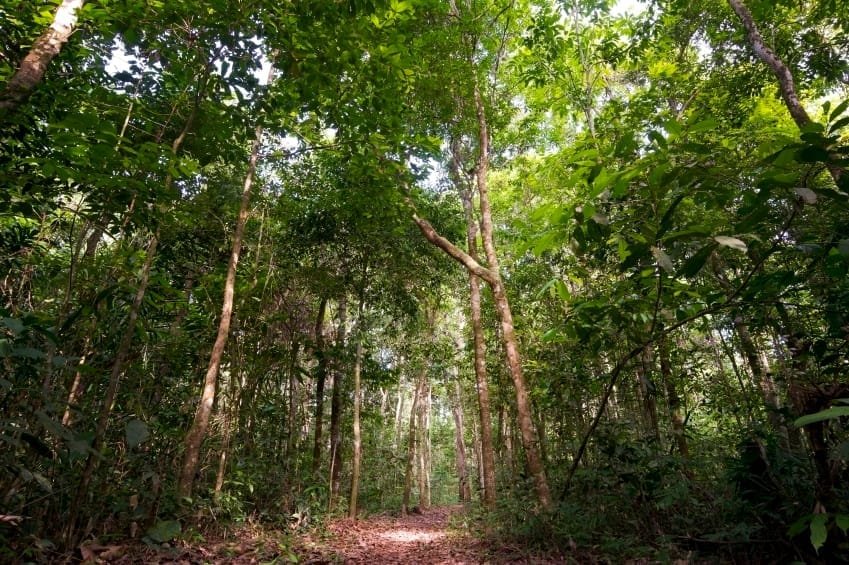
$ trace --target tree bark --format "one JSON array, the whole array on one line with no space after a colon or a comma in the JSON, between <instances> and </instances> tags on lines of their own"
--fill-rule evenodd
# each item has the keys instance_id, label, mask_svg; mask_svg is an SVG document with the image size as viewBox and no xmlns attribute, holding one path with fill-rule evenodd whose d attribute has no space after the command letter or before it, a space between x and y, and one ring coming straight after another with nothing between
<instances>
[{"instance_id":1,"label":"tree bark","mask_svg":"<svg viewBox=\"0 0 849 565\"><path fill-rule=\"evenodd\" d=\"M664 383L667 399L667 403L673 436L680 455L684 458L689 458L689 450L685 432L681 401L673 379L669 348L666 340L662 339L659 344L659 352L661 373Z\"/></svg>"},{"instance_id":2,"label":"tree bark","mask_svg":"<svg viewBox=\"0 0 849 565\"><path fill-rule=\"evenodd\" d=\"M349 517L354 520L357 517L360 474L360 468L362 456L360 418L360 413L362 400L361 387L361 370L363 354L362 336L358 335L357 339L356 358L353 372L354 382L353 430L353 452L351 493L349 507ZM362 332L360 327L358 333ZM361 322L362 321L358 321L358 326Z\"/></svg>"},{"instance_id":3,"label":"tree bark","mask_svg":"<svg viewBox=\"0 0 849 565\"><path fill-rule=\"evenodd\" d=\"M488 196L487 174L489 162L489 137L484 106L479 89L476 84L474 95L478 121L479 155L476 174L481 216L481 231L488 267L492 275L491 285L497 312L501 325L503 343L515 391L518 423L528 471L534 482L540 507L549 512L552 508L551 494L540 457L533 424L533 418L513 321L512 313L500 273L498 258L494 242L494 232L491 209Z\"/></svg>"},{"instance_id":4,"label":"tree bark","mask_svg":"<svg viewBox=\"0 0 849 565\"><path fill-rule=\"evenodd\" d=\"M656 440L660 441L660 436L657 412L656 392L656 388L649 375L647 368L651 366L650 355L651 348L649 345L644 351L639 363L636 364L636 371L638 378L641 406L644 419L650 433Z\"/></svg>"},{"instance_id":5,"label":"tree bark","mask_svg":"<svg viewBox=\"0 0 849 565\"><path fill-rule=\"evenodd\" d=\"M236 273L246 224L248 216L251 191L256 171L262 139L263 127L258 125L255 130L255 138L252 145L248 167L244 181L239 211L236 224L225 282L222 309L218 329L205 376L203 389L198 404L193 422L184 440L184 456L178 484L178 494L182 497L190 497L199 461L201 446L205 438L215 398L219 370L229 335L233 309Z\"/></svg>"},{"instance_id":6,"label":"tree bark","mask_svg":"<svg viewBox=\"0 0 849 565\"><path fill-rule=\"evenodd\" d=\"M330 440L331 447L330 460L330 494L327 508L331 508L339 493L342 460L341 443L342 395L343 374L340 367L336 367L333 374L333 381L331 399ZM347 298L343 295L339 302L338 321L336 338L338 351L343 351L346 339L347 309Z\"/></svg>"},{"instance_id":7,"label":"tree bark","mask_svg":"<svg viewBox=\"0 0 849 565\"><path fill-rule=\"evenodd\" d=\"M767 65L776 77L781 95L788 110L799 129L804 128L812 122L799 98L794 79L791 71L770 47L766 45L749 10L741 0L728 0L729 4L744 26L749 43L758 58ZM844 168L831 164L826 165L835 183L839 185L844 172Z\"/></svg>"},{"instance_id":8,"label":"tree bark","mask_svg":"<svg viewBox=\"0 0 849 565\"><path fill-rule=\"evenodd\" d=\"M418 415L419 421L418 429L419 433L418 450L419 471L418 475L419 483L419 509L424 510L429 508L431 503L430 496L430 441L429 437L430 427L430 384L425 380L422 385L421 398L419 404L419 411Z\"/></svg>"},{"instance_id":9,"label":"tree bark","mask_svg":"<svg viewBox=\"0 0 849 565\"><path fill-rule=\"evenodd\" d=\"M321 461L321 454L322 432L324 412L324 394L328 362L324 339L324 324L327 302L327 297L322 297L317 315L314 333L315 347L315 352L318 358L318 362L316 370L316 389L315 424L312 460L312 471L313 475L317 474Z\"/></svg>"},{"instance_id":10,"label":"tree bark","mask_svg":"<svg viewBox=\"0 0 849 565\"><path fill-rule=\"evenodd\" d=\"M455 434L456 464L458 480L458 498L461 503L466 504L471 501L471 492L468 477L468 470L466 458L466 453L464 437L464 423L462 401L461 388L458 371L455 370L454 379L454 400L453 413L455 425Z\"/></svg>"},{"instance_id":11,"label":"tree bark","mask_svg":"<svg viewBox=\"0 0 849 565\"><path fill-rule=\"evenodd\" d=\"M468 272L470 295L470 314L473 338L474 366L481 432L480 433L481 469L484 505L490 510L494 508L496 499L494 450L492 440L492 424L486 361L486 344L484 338L481 305L481 297L480 278L472 272ZM455 144L452 148L452 172L458 185L467 226L466 232L468 253L474 261L478 262L477 237L479 230L474 214L471 189L461 185L462 165L459 159L459 149Z\"/></svg>"},{"instance_id":12,"label":"tree bark","mask_svg":"<svg viewBox=\"0 0 849 565\"><path fill-rule=\"evenodd\" d=\"M408 449L405 476L404 488L402 500L402 515L407 515L411 496L414 463L416 450L416 421L420 394L425 378L423 373L417 381L415 385L411 407L409 421L408 444Z\"/></svg>"},{"instance_id":13,"label":"tree bark","mask_svg":"<svg viewBox=\"0 0 849 565\"><path fill-rule=\"evenodd\" d=\"M286 463L285 464L290 476L292 475L292 463L295 459L295 453L297 448L298 432L298 408L299 404L298 361L298 356L300 349L300 342L294 341L291 346L291 353L288 384L289 394L289 402L287 424Z\"/></svg>"},{"instance_id":14,"label":"tree bark","mask_svg":"<svg viewBox=\"0 0 849 565\"><path fill-rule=\"evenodd\" d=\"M0 96L0 121L12 113L28 98L43 79L49 64L59 53L72 34L76 25L79 12L86 0L63 0L56 10L52 24L34 43L15 74L9 79Z\"/></svg>"},{"instance_id":15,"label":"tree bark","mask_svg":"<svg viewBox=\"0 0 849 565\"><path fill-rule=\"evenodd\" d=\"M404 397L403 376L401 376L399 380L398 391L398 397L396 403L394 428L392 448L393 450L393 454L397 452L398 447L400 440L402 428L402 416L404 401Z\"/></svg>"}]
</instances>

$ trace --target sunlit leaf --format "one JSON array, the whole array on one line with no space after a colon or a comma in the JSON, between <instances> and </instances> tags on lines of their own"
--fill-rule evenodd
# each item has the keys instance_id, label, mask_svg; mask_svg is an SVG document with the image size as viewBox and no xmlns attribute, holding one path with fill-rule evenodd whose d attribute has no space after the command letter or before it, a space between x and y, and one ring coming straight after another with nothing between
<instances>
[{"instance_id":1,"label":"sunlit leaf","mask_svg":"<svg viewBox=\"0 0 849 565\"><path fill-rule=\"evenodd\" d=\"M796 419L793 423L797 428L821 421L834 419L849 416L849 406L840 406L838 407L832 407L816 413L806 415Z\"/></svg>"},{"instance_id":2,"label":"sunlit leaf","mask_svg":"<svg viewBox=\"0 0 849 565\"><path fill-rule=\"evenodd\" d=\"M714 239L716 242L723 246L728 247L744 252L748 249L745 243L741 240L737 238L728 236L715 236Z\"/></svg>"},{"instance_id":3,"label":"sunlit leaf","mask_svg":"<svg viewBox=\"0 0 849 565\"><path fill-rule=\"evenodd\" d=\"M674 273L674 267L670 258L664 251L652 245L651 250L657 263L662 269L668 273Z\"/></svg>"}]
</instances>

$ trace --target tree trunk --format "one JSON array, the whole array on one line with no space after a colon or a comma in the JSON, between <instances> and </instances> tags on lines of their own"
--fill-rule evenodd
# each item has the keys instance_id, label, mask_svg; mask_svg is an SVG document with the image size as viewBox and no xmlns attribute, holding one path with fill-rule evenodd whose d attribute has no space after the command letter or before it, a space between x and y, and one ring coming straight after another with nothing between
<instances>
[{"instance_id":1,"label":"tree trunk","mask_svg":"<svg viewBox=\"0 0 849 565\"><path fill-rule=\"evenodd\" d=\"M298 420L299 392L298 373L299 369L298 364L298 356L300 349L300 345L298 341L294 341L291 346L291 353L288 384L289 400L287 427L286 459L285 464L290 476L292 475L292 462L295 460L296 454L298 435Z\"/></svg>"},{"instance_id":2,"label":"tree trunk","mask_svg":"<svg viewBox=\"0 0 849 565\"><path fill-rule=\"evenodd\" d=\"M512 313L500 273L498 258L494 242L494 232L491 209L488 196L487 176L489 161L489 137L485 112L479 89L475 84L475 100L479 129L479 155L476 174L481 216L481 231L488 267L492 274L491 285L497 312L501 325L503 343L515 391L518 423L528 471L534 482L540 507L549 512L552 508L551 494L540 457L533 424L533 418L513 321Z\"/></svg>"},{"instance_id":3,"label":"tree trunk","mask_svg":"<svg viewBox=\"0 0 849 565\"><path fill-rule=\"evenodd\" d=\"M324 324L327 302L327 297L322 297L319 308L314 331L315 351L318 361L316 372L316 389L315 424L312 460L312 472L315 476L321 464L321 454L322 432L324 412L324 394L327 372L328 360L324 342Z\"/></svg>"},{"instance_id":4,"label":"tree trunk","mask_svg":"<svg viewBox=\"0 0 849 565\"><path fill-rule=\"evenodd\" d=\"M421 397L419 405L419 434L418 451L419 471L418 475L419 481L419 509L424 510L429 508L431 503L430 496L430 440L429 436L430 428L430 402L431 395L430 384L425 380L422 387Z\"/></svg>"},{"instance_id":5,"label":"tree trunk","mask_svg":"<svg viewBox=\"0 0 849 565\"><path fill-rule=\"evenodd\" d=\"M79 12L86 0L63 0L55 12L53 23L33 44L29 52L25 57L16 73L9 79L0 95L0 120L11 114L27 99L42 80L49 64L59 53L72 34L76 25Z\"/></svg>"},{"instance_id":6,"label":"tree trunk","mask_svg":"<svg viewBox=\"0 0 849 565\"><path fill-rule=\"evenodd\" d=\"M342 394L343 375L341 367L334 368L331 403L330 440L331 447L330 460L330 494L327 508L331 508L339 493L342 461L341 444ZM339 302L338 321L336 338L338 351L343 351L346 338L347 310L347 298L343 295Z\"/></svg>"},{"instance_id":7,"label":"tree trunk","mask_svg":"<svg viewBox=\"0 0 849 565\"><path fill-rule=\"evenodd\" d=\"M421 374L415 385L411 407L409 421L408 444L408 448L403 496L402 501L402 515L408 515L412 487L413 471L416 449L416 421L420 394L425 380L424 374Z\"/></svg>"},{"instance_id":8,"label":"tree trunk","mask_svg":"<svg viewBox=\"0 0 849 565\"><path fill-rule=\"evenodd\" d=\"M470 309L474 354L474 366L481 433L480 432L481 469L484 505L489 509L493 509L496 501L494 452L492 440L492 425L486 362L486 345L484 339L481 306L481 298L480 279L473 273L469 271ZM471 190L460 186L460 194L465 216L468 254L478 262L477 237L479 230L474 214ZM452 171L456 183L460 184L463 167L459 160L458 147L454 144L452 154Z\"/></svg>"},{"instance_id":9,"label":"tree trunk","mask_svg":"<svg viewBox=\"0 0 849 565\"><path fill-rule=\"evenodd\" d=\"M392 448L394 453L397 453L398 446L400 442L402 427L402 415L404 403L404 397L403 376L401 376L399 380L398 391L398 397L396 403L394 428Z\"/></svg>"},{"instance_id":10,"label":"tree trunk","mask_svg":"<svg viewBox=\"0 0 849 565\"><path fill-rule=\"evenodd\" d=\"M455 440L456 458L455 456L458 480L458 498L461 503L465 504L471 502L471 492L468 477L465 443L464 438L464 423L462 401L461 388L458 371L454 370L454 400L453 413L455 425Z\"/></svg>"},{"instance_id":11,"label":"tree trunk","mask_svg":"<svg viewBox=\"0 0 849 565\"><path fill-rule=\"evenodd\" d=\"M357 339L356 358L353 372L354 382L353 430L353 448L352 479L349 509L349 517L353 519L357 518L357 509L360 475L360 469L362 454L361 441L360 414L362 399L360 378L363 354L362 336L358 335ZM358 326L361 322L362 321L358 321Z\"/></svg>"},{"instance_id":12,"label":"tree trunk","mask_svg":"<svg viewBox=\"0 0 849 565\"><path fill-rule=\"evenodd\" d=\"M659 350L661 374L663 379L667 398L667 403L673 435L675 441L680 455L685 458L689 458L689 450L685 432L681 401L673 379L668 343L666 339L661 339L659 343Z\"/></svg>"},{"instance_id":13,"label":"tree trunk","mask_svg":"<svg viewBox=\"0 0 849 565\"><path fill-rule=\"evenodd\" d=\"M761 394L767 413L768 422L775 431L787 437L787 431L780 415L780 406L772 377L766 373L757 348L741 312L733 312L733 326L739 340L741 349L749 367L753 382ZM718 258L714 257L711 263L713 271L720 285L726 293L732 293L732 287L724 273Z\"/></svg>"},{"instance_id":14,"label":"tree trunk","mask_svg":"<svg viewBox=\"0 0 849 565\"><path fill-rule=\"evenodd\" d=\"M223 407L221 412L222 416L223 437L215 483L213 492L214 500L218 503L222 491L227 465L227 460L229 455L231 434L230 425L230 418L227 413L228 407Z\"/></svg>"},{"instance_id":15,"label":"tree trunk","mask_svg":"<svg viewBox=\"0 0 849 565\"><path fill-rule=\"evenodd\" d=\"M248 167L244 181L239 211L234 234L225 282L222 309L218 329L205 376L203 389L198 404L193 422L184 440L184 456L177 489L180 497L190 497L198 466L201 446L205 438L215 399L218 375L229 334L233 309L236 272L241 251L242 241L248 216L251 190L257 166L263 131L262 125L255 128L255 138L252 145Z\"/></svg>"},{"instance_id":16,"label":"tree trunk","mask_svg":"<svg viewBox=\"0 0 849 565\"><path fill-rule=\"evenodd\" d=\"M638 378L641 405L643 417L650 434L657 440L660 441L660 435L658 422L656 396L656 388L649 375L647 368L651 365L650 358L650 345L644 351L640 358L640 362L636 364L636 371Z\"/></svg>"},{"instance_id":17,"label":"tree trunk","mask_svg":"<svg viewBox=\"0 0 849 565\"><path fill-rule=\"evenodd\" d=\"M64 539L66 544L70 544L76 525L77 513L81 506L83 497L87 494L93 473L100 459L93 454L98 452L103 441L117 396L121 378L126 360L129 354L135 332L135 327L150 278L150 274L158 243L158 232L151 239L148 245L146 256L135 297L131 305L127 320L111 371L108 386L98 418L90 452L87 459L67 522Z\"/></svg>"},{"instance_id":18,"label":"tree trunk","mask_svg":"<svg viewBox=\"0 0 849 565\"><path fill-rule=\"evenodd\" d=\"M812 122L799 98L794 79L791 71L770 47L766 45L749 10L741 0L728 0L729 4L743 24L749 43L757 57L768 66L776 77L782 98L797 127L801 130ZM839 186L844 172L844 168L827 162L826 166L834 181Z\"/></svg>"}]
</instances>

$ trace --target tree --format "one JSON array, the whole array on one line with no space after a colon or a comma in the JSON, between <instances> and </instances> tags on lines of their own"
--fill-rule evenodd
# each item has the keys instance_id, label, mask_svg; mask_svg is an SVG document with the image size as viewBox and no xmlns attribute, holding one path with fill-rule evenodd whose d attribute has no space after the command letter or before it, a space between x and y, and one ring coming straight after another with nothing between
<instances>
[{"instance_id":1,"label":"tree","mask_svg":"<svg viewBox=\"0 0 849 565\"><path fill-rule=\"evenodd\" d=\"M42 80L50 63L59 53L74 31L78 18L78 12L83 6L86 0L63 0L57 8L50 26L32 45L28 54L24 58L15 74L7 81L0 96L0 117L4 120L28 98Z\"/></svg>"}]
</instances>

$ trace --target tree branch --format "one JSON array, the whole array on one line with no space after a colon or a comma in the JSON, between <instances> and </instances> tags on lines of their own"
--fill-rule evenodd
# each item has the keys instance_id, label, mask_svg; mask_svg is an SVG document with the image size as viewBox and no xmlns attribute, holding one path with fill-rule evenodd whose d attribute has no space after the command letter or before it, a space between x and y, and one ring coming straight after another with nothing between
<instances>
[{"instance_id":1,"label":"tree branch","mask_svg":"<svg viewBox=\"0 0 849 565\"><path fill-rule=\"evenodd\" d=\"M778 80L780 93L796 125L802 130L809 125L812 121L800 101L793 76L791 71L770 47L766 45L748 8L743 4L742 0L728 0L729 4L744 26L750 45L758 58L770 68ZM830 163L825 164L835 182L839 187L844 171L843 167Z\"/></svg>"},{"instance_id":2,"label":"tree branch","mask_svg":"<svg viewBox=\"0 0 849 565\"><path fill-rule=\"evenodd\" d=\"M426 239L441 249L453 259L462 265L466 270L484 280L490 284L495 284L496 277L490 270L480 264L468 254L444 237L439 234L428 221L420 217L414 212L412 216L413 219Z\"/></svg>"}]
</instances>

